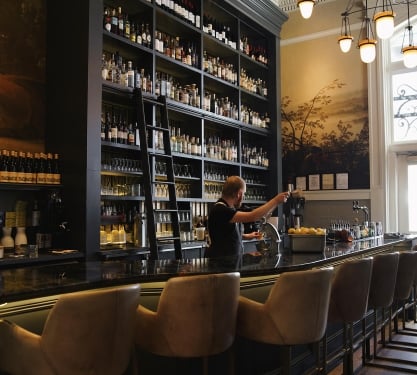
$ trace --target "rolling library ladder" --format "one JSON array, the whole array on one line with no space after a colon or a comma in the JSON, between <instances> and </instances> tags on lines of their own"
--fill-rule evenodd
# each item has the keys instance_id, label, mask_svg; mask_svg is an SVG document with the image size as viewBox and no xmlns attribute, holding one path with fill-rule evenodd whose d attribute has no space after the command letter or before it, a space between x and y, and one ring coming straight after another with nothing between
<instances>
[{"instance_id":1,"label":"rolling library ladder","mask_svg":"<svg viewBox=\"0 0 417 375\"><path fill-rule=\"evenodd\" d=\"M147 123L142 92L140 89L135 89L134 96L136 117L139 128L139 134L144 182L145 204L147 223L147 234L149 242L150 252L151 259L155 260L159 258L159 248L164 245L174 244L175 258L182 259L178 207L176 195L175 180L172 154L170 140L170 135L167 105L165 96L160 96L154 104L157 110L160 111L160 124L151 125ZM155 199L153 193L157 184L167 184L168 200L167 208L161 209L154 208ZM156 227L157 219L161 214L165 214L169 215L172 227L172 235L162 237L157 235ZM153 132L154 130L162 132L163 147L163 151L158 151L148 146L148 131ZM151 166L155 165L156 159L163 160L166 165L166 179L162 180L157 180L153 177L155 174L151 172Z\"/></svg>"}]
</instances>

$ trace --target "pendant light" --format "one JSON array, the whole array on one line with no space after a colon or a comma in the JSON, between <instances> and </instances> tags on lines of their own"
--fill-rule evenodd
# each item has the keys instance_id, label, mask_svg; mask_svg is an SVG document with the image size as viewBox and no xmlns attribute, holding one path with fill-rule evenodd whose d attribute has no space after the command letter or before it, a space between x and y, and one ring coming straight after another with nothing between
<instances>
[{"instance_id":1,"label":"pendant light","mask_svg":"<svg viewBox=\"0 0 417 375\"><path fill-rule=\"evenodd\" d=\"M349 17L348 19L348 15L345 11L345 13L341 15L343 16L342 21L341 34L338 40L339 45L342 52L346 53L350 50L352 43L353 39L354 39L352 35L351 36Z\"/></svg>"},{"instance_id":2,"label":"pendant light","mask_svg":"<svg viewBox=\"0 0 417 375\"><path fill-rule=\"evenodd\" d=\"M315 5L315 0L298 0L297 5L299 7L301 15L304 19L308 19L311 17L314 5Z\"/></svg>"},{"instance_id":3,"label":"pendant light","mask_svg":"<svg viewBox=\"0 0 417 375\"><path fill-rule=\"evenodd\" d=\"M413 34L412 27L410 21L409 0L407 0L407 25L405 29L403 39L402 48L401 52L403 53L403 62L406 68L413 68L417 67L417 46L413 44ZM407 39L408 39L408 43L405 43Z\"/></svg>"},{"instance_id":4,"label":"pendant light","mask_svg":"<svg viewBox=\"0 0 417 375\"><path fill-rule=\"evenodd\" d=\"M382 7L381 11L375 13L373 19L375 23L376 31L377 36L381 39L385 39L389 38L393 35L394 29L394 21L395 13L393 12L392 5L390 0L382 0Z\"/></svg>"},{"instance_id":5,"label":"pendant light","mask_svg":"<svg viewBox=\"0 0 417 375\"><path fill-rule=\"evenodd\" d=\"M368 4L367 0L366 0L365 9L365 17L363 21L361 30L361 34L359 38L358 46L360 50L360 55L362 62L366 63L370 63L374 61L376 56L376 45L377 41L374 38L372 30L370 18L368 16ZM361 37L363 33L364 37L362 39Z\"/></svg>"}]
</instances>

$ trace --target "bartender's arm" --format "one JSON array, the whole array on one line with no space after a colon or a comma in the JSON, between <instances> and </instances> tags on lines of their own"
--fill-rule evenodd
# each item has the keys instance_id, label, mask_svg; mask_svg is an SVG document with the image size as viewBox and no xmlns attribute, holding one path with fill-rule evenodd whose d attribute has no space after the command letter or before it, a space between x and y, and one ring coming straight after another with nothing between
<instances>
[{"instance_id":1,"label":"bartender's arm","mask_svg":"<svg viewBox=\"0 0 417 375\"><path fill-rule=\"evenodd\" d=\"M270 200L264 204L260 206L249 212L241 211L237 211L231 220L231 222L239 222L243 223L254 222L259 220L274 209L281 203L287 202L286 201L291 194L287 191L286 192L282 192L278 194Z\"/></svg>"}]
</instances>

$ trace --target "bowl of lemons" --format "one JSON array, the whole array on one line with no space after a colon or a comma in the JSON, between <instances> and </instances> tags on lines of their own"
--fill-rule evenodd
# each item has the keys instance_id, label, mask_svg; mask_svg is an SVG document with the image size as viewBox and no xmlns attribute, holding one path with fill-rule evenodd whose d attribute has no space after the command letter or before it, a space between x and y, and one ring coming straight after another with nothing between
<instances>
[{"instance_id":1,"label":"bowl of lemons","mask_svg":"<svg viewBox=\"0 0 417 375\"><path fill-rule=\"evenodd\" d=\"M302 227L296 228L292 227L288 229L288 233L290 240L290 247L291 251L296 252L322 252L325 250L326 242L326 229L318 227Z\"/></svg>"}]
</instances>

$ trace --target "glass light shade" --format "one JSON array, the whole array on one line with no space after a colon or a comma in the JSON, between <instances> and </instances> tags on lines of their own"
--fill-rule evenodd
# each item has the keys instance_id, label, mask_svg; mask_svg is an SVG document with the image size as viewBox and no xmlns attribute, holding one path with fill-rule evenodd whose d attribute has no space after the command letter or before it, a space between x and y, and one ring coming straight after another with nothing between
<instances>
[{"instance_id":1,"label":"glass light shade","mask_svg":"<svg viewBox=\"0 0 417 375\"><path fill-rule=\"evenodd\" d=\"M360 55L362 62L366 63L370 63L374 61L376 56L376 40L370 39L364 39L359 42Z\"/></svg>"},{"instance_id":2,"label":"glass light shade","mask_svg":"<svg viewBox=\"0 0 417 375\"><path fill-rule=\"evenodd\" d=\"M374 18L376 29L377 36L381 39L386 39L392 36L394 31L394 19L395 15L393 11L382 11L382 12L375 13Z\"/></svg>"},{"instance_id":3,"label":"glass light shade","mask_svg":"<svg viewBox=\"0 0 417 375\"><path fill-rule=\"evenodd\" d=\"M315 1L313 0L298 0L297 6L301 9L300 10L301 15L304 19L308 19L311 17L314 5L315 5Z\"/></svg>"},{"instance_id":4,"label":"glass light shade","mask_svg":"<svg viewBox=\"0 0 417 375\"><path fill-rule=\"evenodd\" d=\"M338 38L338 42L341 50L342 52L347 53L350 49L352 44L353 38L352 36L348 35L343 35Z\"/></svg>"},{"instance_id":5,"label":"glass light shade","mask_svg":"<svg viewBox=\"0 0 417 375\"><path fill-rule=\"evenodd\" d=\"M402 52L404 56L403 63L404 61L404 66L408 68L413 68L417 67L417 46L407 46L402 49Z\"/></svg>"}]
</instances>

